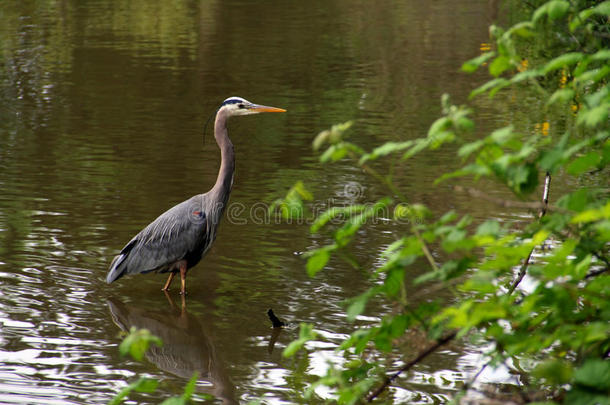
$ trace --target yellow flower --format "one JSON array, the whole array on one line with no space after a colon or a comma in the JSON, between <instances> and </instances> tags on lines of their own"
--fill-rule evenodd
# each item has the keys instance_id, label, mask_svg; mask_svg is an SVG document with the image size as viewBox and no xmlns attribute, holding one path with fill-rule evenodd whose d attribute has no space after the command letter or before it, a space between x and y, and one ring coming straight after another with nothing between
<instances>
[{"instance_id":1,"label":"yellow flower","mask_svg":"<svg viewBox=\"0 0 610 405\"><path fill-rule=\"evenodd\" d=\"M538 133L540 133L544 136L546 136L549 134L550 124L548 121L546 121L542 123L536 123L534 126L534 131Z\"/></svg>"},{"instance_id":2,"label":"yellow flower","mask_svg":"<svg viewBox=\"0 0 610 405\"><path fill-rule=\"evenodd\" d=\"M522 59L519 66L518 65L518 70L521 72L527 70L528 66L528 60L526 59Z\"/></svg>"},{"instance_id":3,"label":"yellow flower","mask_svg":"<svg viewBox=\"0 0 610 405\"><path fill-rule=\"evenodd\" d=\"M566 83L567 83L568 77L567 78L567 73L565 69L563 69L561 75L559 82L560 82L560 88L564 88Z\"/></svg>"},{"instance_id":4,"label":"yellow flower","mask_svg":"<svg viewBox=\"0 0 610 405\"><path fill-rule=\"evenodd\" d=\"M480 51L482 52L486 52L491 50L491 44L487 43L481 43L480 46Z\"/></svg>"}]
</instances>

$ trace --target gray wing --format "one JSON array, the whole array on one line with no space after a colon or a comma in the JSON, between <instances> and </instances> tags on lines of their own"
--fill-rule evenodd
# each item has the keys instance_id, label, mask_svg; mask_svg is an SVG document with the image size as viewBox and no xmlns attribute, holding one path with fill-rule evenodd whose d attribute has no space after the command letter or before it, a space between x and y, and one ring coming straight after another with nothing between
<instances>
[{"instance_id":1,"label":"gray wing","mask_svg":"<svg viewBox=\"0 0 610 405\"><path fill-rule=\"evenodd\" d=\"M205 195L198 195L175 206L162 214L134 237L112 261L106 281L110 283L126 274L144 273L154 271L165 271L176 262L195 252L204 252L211 242L210 234L214 232L208 225L210 221L206 212Z\"/></svg>"}]
</instances>

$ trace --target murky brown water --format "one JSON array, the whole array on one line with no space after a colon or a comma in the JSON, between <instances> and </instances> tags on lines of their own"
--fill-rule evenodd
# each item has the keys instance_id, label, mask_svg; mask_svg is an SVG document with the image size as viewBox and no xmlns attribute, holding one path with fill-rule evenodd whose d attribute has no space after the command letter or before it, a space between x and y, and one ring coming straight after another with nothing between
<instances>
[{"instance_id":1,"label":"murky brown water","mask_svg":"<svg viewBox=\"0 0 610 405\"><path fill-rule=\"evenodd\" d=\"M324 373L326 359L335 359L332 349L353 328L342 315L342 300L363 291L370 281L337 260L315 279L308 279L300 253L327 241L324 235L309 236L307 224L280 224L266 215L265 205L281 195L300 178L316 193L315 207L374 199L385 191L359 171L342 164L320 168L310 145L315 133L341 121L357 119L351 138L367 147L385 140L421 137L440 110L440 95L447 91L462 100L478 79L457 73L461 62L477 54L480 44L487 41L487 28L499 11L495 1L325 1L295 2L230 0L212 1L25 0L0 3L0 403L104 403L140 373L161 379L159 394L132 396L139 403L159 403L159 398L178 393L195 370L201 375L197 389L233 403L262 398L269 403L292 403L298 399L311 375ZM103 281L111 258L136 232L169 207L212 186L220 158L209 127L205 146L202 142L202 126L223 99L233 95L288 109L288 114L235 118L229 128L237 153L237 170L231 204L212 251L190 274L185 310L175 290L169 298L159 291L165 276L150 275L125 278L109 286ZM399 381L391 394L398 400L413 403L443 402L477 365L476 350L453 345ZM452 153L417 158L396 175L407 195L442 211L472 205L468 198L451 194L449 187L432 187L432 180L454 163ZM326 340L325 351L296 359L283 359L280 352L299 332L285 329L271 351L272 332L265 313L271 306L284 320L313 322ZM147 328L164 339L165 347L149 353L142 363L118 355L119 331L134 325ZM374 265L370 246L391 241L402 229L380 222L372 232L364 232L355 245L358 258ZM358 322L366 325L388 309L374 304ZM487 216L492 208L481 205L475 215Z\"/></svg>"}]
</instances>

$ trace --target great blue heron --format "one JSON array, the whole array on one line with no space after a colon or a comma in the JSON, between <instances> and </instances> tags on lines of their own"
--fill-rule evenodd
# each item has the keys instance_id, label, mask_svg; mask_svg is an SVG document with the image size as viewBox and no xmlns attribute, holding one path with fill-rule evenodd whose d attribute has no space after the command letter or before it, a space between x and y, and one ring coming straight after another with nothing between
<instances>
[{"instance_id":1,"label":"great blue heron","mask_svg":"<svg viewBox=\"0 0 610 405\"><path fill-rule=\"evenodd\" d=\"M285 112L285 109L254 104L240 97L230 97L223 102L216 114L214 129L214 135L221 152L221 163L216 182L212 189L206 193L197 195L176 205L162 214L130 240L112 262L106 280L108 284L125 275L152 272L171 272L162 290L167 292L175 275L179 271L181 278L181 294L186 294L186 278L187 270L196 265L206 253L215 239L217 228L229 198L233 182L235 163L233 144L228 136L227 121L229 117L267 112Z\"/></svg>"}]
</instances>

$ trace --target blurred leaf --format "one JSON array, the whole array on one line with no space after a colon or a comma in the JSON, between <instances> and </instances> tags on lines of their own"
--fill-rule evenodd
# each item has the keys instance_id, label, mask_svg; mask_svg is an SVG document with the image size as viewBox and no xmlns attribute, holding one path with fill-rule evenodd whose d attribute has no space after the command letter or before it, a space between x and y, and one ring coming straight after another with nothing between
<instances>
[{"instance_id":1,"label":"blurred leaf","mask_svg":"<svg viewBox=\"0 0 610 405\"><path fill-rule=\"evenodd\" d=\"M592 8L587 8L581 11L576 18L573 18L569 26L570 31L573 31L577 28L592 16L598 14L607 17L610 13L610 1L605 1Z\"/></svg>"},{"instance_id":2,"label":"blurred leaf","mask_svg":"<svg viewBox=\"0 0 610 405\"><path fill-rule=\"evenodd\" d=\"M534 35L534 28L533 24L529 21L523 21L512 26L507 32L508 36L514 34L524 38L528 38Z\"/></svg>"},{"instance_id":3,"label":"blurred leaf","mask_svg":"<svg viewBox=\"0 0 610 405\"><path fill-rule=\"evenodd\" d=\"M588 127L594 127L604 122L607 122L610 108L610 104L605 103L590 110L580 112L578 118L577 123L586 125Z\"/></svg>"},{"instance_id":4,"label":"blurred leaf","mask_svg":"<svg viewBox=\"0 0 610 405\"><path fill-rule=\"evenodd\" d=\"M555 70L578 63L580 61L584 58L583 54L579 52L573 52L571 53L567 53L559 56L551 60L545 64L543 72L547 74Z\"/></svg>"},{"instance_id":5,"label":"blurred leaf","mask_svg":"<svg viewBox=\"0 0 610 405\"><path fill-rule=\"evenodd\" d=\"M476 140L478 141L471 142L464 145L458 150L458 156L463 157L467 157L478 150L485 144L483 140Z\"/></svg>"},{"instance_id":6,"label":"blurred leaf","mask_svg":"<svg viewBox=\"0 0 610 405\"><path fill-rule=\"evenodd\" d=\"M533 15L532 21L535 23L539 20L546 15L552 20L560 18L564 16L569 9L569 2L562 0L553 0L545 3L536 10Z\"/></svg>"},{"instance_id":7,"label":"blurred leaf","mask_svg":"<svg viewBox=\"0 0 610 405\"><path fill-rule=\"evenodd\" d=\"M471 73L475 71L482 65L490 59L495 56L495 52L487 52L482 54L477 57L470 60L464 63L461 68L463 72Z\"/></svg>"},{"instance_id":8,"label":"blurred leaf","mask_svg":"<svg viewBox=\"0 0 610 405\"><path fill-rule=\"evenodd\" d=\"M598 359L588 359L581 368L574 371L574 382L577 384L599 390L610 391L610 361Z\"/></svg>"},{"instance_id":9,"label":"blurred leaf","mask_svg":"<svg viewBox=\"0 0 610 405\"><path fill-rule=\"evenodd\" d=\"M571 365L564 361L556 359L551 359L538 364L533 371L533 375L539 378L543 378L547 380L547 382L560 385L568 383L571 380L573 371Z\"/></svg>"},{"instance_id":10,"label":"blurred leaf","mask_svg":"<svg viewBox=\"0 0 610 405\"><path fill-rule=\"evenodd\" d=\"M336 250L336 245L330 245L307 252L307 257L308 257L306 266L308 275L313 278L321 270L322 270L330 258L332 250Z\"/></svg>"},{"instance_id":11,"label":"blurred leaf","mask_svg":"<svg viewBox=\"0 0 610 405\"><path fill-rule=\"evenodd\" d=\"M510 59L505 56L498 56L491 62L489 66L489 70L490 74L497 78L500 75L510 67Z\"/></svg>"},{"instance_id":12,"label":"blurred leaf","mask_svg":"<svg viewBox=\"0 0 610 405\"><path fill-rule=\"evenodd\" d=\"M158 385L158 381L154 379L142 377L132 385L133 390L137 392L147 393L151 393L155 391Z\"/></svg>"},{"instance_id":13,"label":"blurred leaf","mask_svg":"<svg viewBox=\"0 0 610 405\"><path fill-rule=\"evenodd\" d=\"M498 221L496 220L488 220L480 224L477 228L476 235L481 236L486 235L490 235L495 236L499 234L501 229L501 227Z\"/></svg>"},{"instance_id":14,"label":"blurred leaf","mask_svg":"<svg viewBox=\"0 0 610 405\"><path fill-rule=\"evenodd\" d=\"M518 73L513 76L510 80L511 83L518 83L523 81L537 78L543 75L542 71L538 69L529 69Z\"/></svg>"},{"instance_id":15,"label":"blurred leaf","mask_svg":"<svg viewBox=\"0 0 610 405\"><path fill-rule=\"evenodd\" d=\"M377 290L367 290L362 294L348 300L349 304L346 312L348 321L353 322L364 310L368 301L371 297Z\"/></svg>"},{"instance_id":16,"label":"blurred leaf","mask_svg":"<svg viewBox=\"0 0 610 405\"><path fill-rule=\"evenodd\" d=\"M360 204L358 205L350 205L346 207L332 207L327 210L318 217L310 227L310 232L314 233L318 231L330 221L336 218L341 218L345 219L350 217L355 214L359 213L366 209L366 205Z\"/></svg>"},{"instance_id":17,"label":"blurred leaf","mask_svg":"<svg viewBox=\"0 0 610 405\"><path fill-rule=\"evenodd\" d=\"M403 142L387 142L380 146L374 149L371 153L365 154L360 158L359 164L361 165L369 160L375 160L379 158L396 152L401 151L412 146L414 142L410 140Z\"/></svg>"},{"instance_id":18,"label":"blurred leaf","mask_svg":"<svg viewBox=\"0 0 610 405\"><path fill-rule=\"evenodd\" d=\"M144 357L145 352L148 350L150 344L153 343L160 347L162 343L161 339L151 334L149 330L145 329L139 329L132 327L128 335L123 340L119 346L119 351L122 357L128 354L136 360L141 361Z\"/></svg>"},{"instance_id":19,"label":"blurred leaf","mask_svg":"<svg viewBox=\"0 0 610 405\"><path fill-rule=\"evenodd\" d=\"M394 218L397 220L408 219L412 223L421 223L423 219L430 215L429 209L425 206L421 204L398 204L394 210Z\"/></svg>"},{"instance_id":20,"label":"blurred leaf","mask_svg":"<svg viewBox=\"0 0 610 405\"><path fill-rule=\"evenodd\" d=\"M546 103L546 105L551 105L558 102L562 103L566 103L570 101L574 98L575 93L573 89L567 88L563 88L565 89L560 89L556 90Z\"/></svg>"},{"instance_id":21,"label":"blurred leaf","mask_svg":"<svg viewBox=\"0 0 610 405\"><path fill-rule=\"evenodd\" d=\"M499 145L504 145L514 137L513 131L514 127L510 124L509 126L494 130L490 135L489 138Z\"/></svg>"},{"instance_id":22,"label":"blurred leaf","mask_svg":"<svg viewBox=\"0 0 610 405\"><path fill-rule=\"evenodd\" d=\"M510 85L510 81L506 79L502 78L497 78L492 80L485 83L472 91L469 96L471 99L482 93L486 92L493 89L500 89L509 85Z\"/></svg>"},{"instance_id":23,"label":"blurred leaf","mask_svg":"<svg viewBox=\"0 0 610 405\"><path fill-rule=\"evenodd\" d=\"M592 151L587 154L583 156L579 157L570 163L567 167L567 172L572 175L579 175L587 171L594 170L601 160L601 157L598 152Z\"/></svg>"},{"instance_id":24,"label":"blurred leaf","mask_svg":"<svg viewBox=\"0 0 610 405\"><path fill-rule=\"evenodd\" d=\"M327 143L333 145L339 143L343 138L343 134L353 125L353 121L348 121L343 123L334 125L328 130L321 131L314 139L312 146L315 151L319 150L323 145Z\"/></svg>"},{"instance_id":25,"label":"blurred leaf","mask_svg":"<svg viewBox=\"0 0 610 405\"><path fill-rule=\"evenodd\" d=\"M317 337L317 333L313 329L313 325L305 323L301 323L300 326L299 337L297 340L293 341L284 349L283 353L283 357L292 357L298 351L303 348L306 342L314 339Z\"/></svg>"},{"instance_id":26,"label":"blurred leaf","mask_svg":"<svg viewBox=\"0 0 610 405\"><path fill-rule=\"evenodd\" d=\"M432 137L436 136L447 129L451 126L451 122L449 118L445 117L441 117L436 120L430 127L428 133L428 137Z\"/></svg>"}]
</instances>

